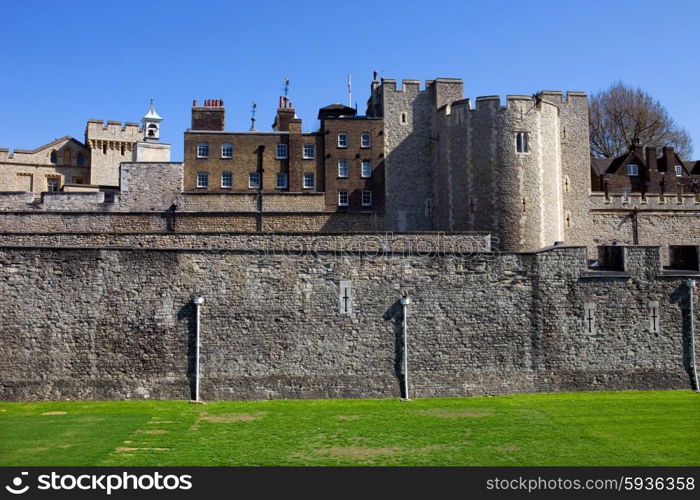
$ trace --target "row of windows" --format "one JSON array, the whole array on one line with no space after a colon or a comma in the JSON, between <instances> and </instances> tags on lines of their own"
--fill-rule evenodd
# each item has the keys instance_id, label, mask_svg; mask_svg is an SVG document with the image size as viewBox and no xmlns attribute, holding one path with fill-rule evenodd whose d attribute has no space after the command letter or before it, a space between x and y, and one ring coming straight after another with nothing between
<instances>
[{"instance_id":1,"label":"row of windows","mask_svg":"<svg viewBox=\"0 0 700 500\"><path fill-rule=\"evenodd\" d=\"M349 206L349 192L346 190L339 190L338 193L338 206ZM363 190L361 193L361 205L366 207L372 205L372 191L368 190Z\"/></svg>"},{"instance_id":2,"label":"row of windows","mask_svg":"<svg viewBox=\"0 0 700 500\"><path fill-rule=\"evenodd\" d=\"M259 172L252 172L248 174L248 187L251 189L260 189L261 177ZM205 189L209 187L209 174L205 172L199 172L197 175L197 188ZM276 189L286 189L288 186L288 173L276 173ZM221 175L221 188L233 188L233 174L230 172L223 172ZM303 179L303 189L313 189L315 186L315 174L311 173L305 173Z\"/></svg>"},{"instance_id":3,"label":"row of windows","mask_svg":"<svg viewBox=\"0 0 700 500\"><path fill-rule=\"evenodd\" d=\"M197 144L196 157L205 159L209 157L209 142L202 142ZM223 143L221 146L221 150L220 157L223 159L233 159L233 143ZM288 159L288 144L277 144L276 146L275 155L276 159ZM315 159L315 144L303 144L303 159Z\"/></svg>"},{"instance_id":4,"label":"row of windows","mask_svg":"<svg viewBox=\"0 0 700 500\"><path fill-rule=\"evenodd\" d=\"M627 176L639 176L639 169L637 164L627 164ZM680 165L675 165L675 174L678 178L683 176L683 167Z\"/></svg>"},{"instance_id":5,"label":"row of windows","mask_svg":"<svg viewBox=\"0 0 700 500\"><path fill-rule=\"evenodd\" d=\"M69 165L71 162L71 155L69 150L64 150L63 156L64 164ZM76 157L76 166L83 166L85 162L84 156L82 153L78 153ZM58 160L57 152L53 150L50 154L50 163L56 164Z\"/></svg>"},{"instance_id":6,"label":"row of windows","mask_svg":"<svg viewBox=\"0 0 700 500\"><path fill-rule=\"evenodd\" d=\"M338 177L347 178L349 174L349 164L347 160L338 160ZM371 161L367 160L363 160L361 163L361 178L369 178L372 174L372 170Z\"/></svg>"},{"instance_id":7,"label":"row of windows","mask_svg":"<svg viewBox=\"0 0 700 500\"><path fill-rule=\"evenodd\" d=\"M338 148L349 148L349 134L342 132L337 134L337 144ZM360 135L360 148L371 148L371 134L365 132Z\"/></svg>"}]
</instances>

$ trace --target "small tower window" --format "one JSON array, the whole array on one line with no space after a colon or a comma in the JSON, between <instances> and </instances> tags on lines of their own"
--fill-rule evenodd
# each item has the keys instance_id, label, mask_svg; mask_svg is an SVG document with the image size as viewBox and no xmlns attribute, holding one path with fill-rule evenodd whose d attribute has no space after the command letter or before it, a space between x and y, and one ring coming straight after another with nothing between
<instances>
[{"instance_id":1,"label":"small tower window","mask_svg":"<svg viewBox=\"0 0 700 500\"><path fill-rule=\"evenodd\" d=\"M147 133L148 137L156 138L157 129L157 126L154 124L149 124Z\"/></svg>"},{"instance_id":2,"label":"small tower window","mask_svg":"<svg viewBox=\"0 0 700 500\"><path fill-rule=\"evenodd\" d=\"M77 156L76 162L78 166L84 166L84 156L82 153L78 153Z\"/></svg>"},{"instance_id":3,"label":"small tower window","mask_svg":"<svg viewBox=\"0 0 700 500\"><path fill-rule=\"evenodd\" d=\"M54 164L57 163L57 153L54 151L52 151L50 155L50 162Z\"/></svg>"},{"instance_id":4,"label":"small tower window","mask_svg":"<svg viewBox=\"0 0 700 500\"><path fill-rule=\"evenodd\" d=\"M407 122L407 115L404 111L402 114L401 112L401 122L402 124L406 124Z\"/></svg>"},{"instance_id":5,"label":"small tower window","mask_svg":"<svg viewBox=\"0 0 700 500\"><path fill-rule=\"evenodd\" d=\"M517 132L516 137L516 153L529 153L528 138L528 132Z\"/></svg>"},{"instance_id":6,"label":"small tower window","mask_svg":"<svg viewBox=\"0 0 700 500\"><path fill-rule=\"evenodd\" d=\"M120 147L120 153L123 157L125 153L125 145L122 143Z\"/></svg>"},{"instance_id":7,"label":"small tower window","mask_svg":"<svg viewBox=\"0 0 700 500\"><path fill-rule=\"evenodd\" d=\"M107 154L107 143L103 141L102 144L102 148L103 154Z\"/></svg>"},{"instance_id":8,"label":"small tower window","mask_svg":"<svg viewBox=\"0 0 700 500\"><path fill-rule=\"evenodd\" d=\"M338 148L347 148L348 146L348 137L347 133L339 133L337 138L338 142Z\"/></svg>"}]
</instances>

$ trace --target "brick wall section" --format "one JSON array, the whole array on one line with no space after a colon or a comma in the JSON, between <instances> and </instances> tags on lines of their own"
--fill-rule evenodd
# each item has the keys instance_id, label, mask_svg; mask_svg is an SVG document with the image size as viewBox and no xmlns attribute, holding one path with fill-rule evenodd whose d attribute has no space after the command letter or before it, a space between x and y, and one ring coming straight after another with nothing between
<instances>
[{"instance_id":1,"label":"brick wall section","mask_svg":"<svg viewBox=\"0 0 700 500\"><path fill-rule=\"evenodd\" d=\"M397 301L401 288L411 295L409 352L410 382L413 397L456 396L540 391L689 388L685 291L681 277L662 277L658 268L658 248L627 248L629 278L590 279L583 277L584 248L563 247L532 254L411 256L330 254L289 256L247 251L226 254L195 251L11 248L0 248L0 279L4 284L0 300L0 398L6 400L156 398L190 399L192 390L194 326L193 294L203 294L201 366L203 399L249 399L339 397L397 397L400 393L401 308ZM340 280L352 280L353 315L339 313ZM661 328L658 334L649 332L647 301L659 300ZM587 334L583 314L585 302L596 302L597 334Z\"/></svg>"},{"instance_id":2,"label":"brick wall section","mask_svg":"<svg viewBox=\"0 0 700 500\"><path fill-rule=\"evenodd\" d=\"M325 154L326 204L328 210L347 211L384 211L384 205L384 124L383 119L349 116L348 117L328 118L323 121L323 130ZM349 196L349 206L339 207L338 193L341 190L347 191ZM362 161L371 161L371 177L365 178L361 176ZM364 190L372 191L372 206L363 206L361 197ZM340 177L338 163L342 160L348 161L348 177ZM345 149L338 146L338 133L347 133L348 145ZM364 132L370 134L370 147L365 148L361 147L361 136Z\"/></svg>"},{"instance_id":3,"label":"brick wall section","mask_svg":"<svg viewBox=\"0 0 700 500\"><path fill-rule=\"evenodd\" d=\"M299 126L290 132L285 131L265 133L229 132L210 133L195 131L185 132L185 160L184 187L186 191L226 192L239 191L255 193L259 190L249 188L249 174L253 172L262 172L263 190L267 192L292 191L300 192L305 191L320 192L324 191L323 178L323 157L322 138L317 134L302 134ZM302 160L302 143L308 143L316 145L316 154L314 159ZM301 181L305 172L313 173L316 177L316 186L309 190L303 189ZM207 189L197 188L197 172L205 172L209 174L209 185ZM276 173L288 173L289 187L285 189L278 189L276 183ZM221 176L222 172L231 172L233 176L233 188L221 188ZM197 158L197 145L201 142L209 143L209 158ZM288 144L288 159L276 159L276 144ZM233 158L221 158L221 148L223 143L231 143L233 147ZM295 135L292 140L289 135Z\"/></svg>"}]
</instances>

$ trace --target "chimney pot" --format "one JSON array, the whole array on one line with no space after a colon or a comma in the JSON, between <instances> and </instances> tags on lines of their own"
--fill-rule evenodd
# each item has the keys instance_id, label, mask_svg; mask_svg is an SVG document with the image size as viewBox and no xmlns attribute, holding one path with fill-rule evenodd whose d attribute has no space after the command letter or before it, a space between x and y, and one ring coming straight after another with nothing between
<instances>
[{"instance_id":1,"label":"chimney pot","mask_svg":"<svg viewBox=\"0 0 700 500\"><path fill-rule=\"evenodd\" d=\"M193 100L193 102L192 106L195 107L197 106L197 100Z\"/></svg>"}]
</instances>

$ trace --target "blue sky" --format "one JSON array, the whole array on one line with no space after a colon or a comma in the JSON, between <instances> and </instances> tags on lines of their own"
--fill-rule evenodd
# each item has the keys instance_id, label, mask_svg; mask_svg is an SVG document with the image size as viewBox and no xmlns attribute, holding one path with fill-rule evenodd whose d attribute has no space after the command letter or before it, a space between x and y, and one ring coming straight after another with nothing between
<instances>
[{"instance_id":1,"label":"blue sky","mask_svg":"<svg viewBox=\"0 0 700 500\"><path fill-rule=\"evenodd\" d=\"M333 102L347 102L347 74L352 73L354 99L363 113L373 69L385 78L406 79L463 78L466 96L528 94L544 89L595 92L618 80L641 88L660 101L693 138L696 158L700 153L700 1L502 1L498 2L436 1L279 2L193 1L50 2L5 0L2 7L0 102L0 147L33 148L67 134L82 140L87 119L138 121L147 111L149 98L154 96L159 114L163 117L162 140L173 144L173 161L182 159L182 133L189 125L192 99L224 98L228 130L248 130L251 100L258 103L258 130L270 130L285 76L291 80L290 95L305 130L315 129L318 108Z\"/></svg>"}]
</instances>

